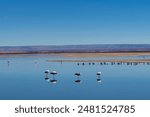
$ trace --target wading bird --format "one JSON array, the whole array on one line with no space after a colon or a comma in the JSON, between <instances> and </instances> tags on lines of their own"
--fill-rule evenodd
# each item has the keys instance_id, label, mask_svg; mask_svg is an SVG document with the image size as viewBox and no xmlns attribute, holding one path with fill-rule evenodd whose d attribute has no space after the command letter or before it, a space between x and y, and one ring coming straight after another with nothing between
<instances>
[{"instance_id":1,"label":"wading bird","mask_svg":"<svg viewBox=\"0 0 150 117\"><path fill-rule=\"evenodd\" d=\"M45 80L49 80L48 75L50 71L49 70L45 70L45 75L46 73Z\"/></svg>"},{"instance_id":2,"label":"wading bird","mask_svg":"<svg viewBox=\"0 0 150 117\"><path fill-rule=\"evenodd\" d=\"M102 72L97 72L96 76L97 75L98 76L97 81L97 82L101 82L101 77L100 79L101 73Z\"/></svg>"},{"instance_id":3,"label":"wading bird","mask_svg":"<svg viewBox=\"0 0 150 117\"><path fill-rule=\"evenodd\" d=\"M53 71L49 73L53 75L53 79L51 80L50 81L50 82L55 83L57 83L57 81L54 77L55 74L56 76L57 72L58 71Z\"/></svg>"},{"instance_id":4,"label":"wading bird","mask_svg":"<svg viewBox=\"0 0 150 117\"><path fill-rule=\"evenodd\" d=\"M76 83L80 83L82 81L78 78L81 76L80 72L76 72L75 75L77 76L77 80L75 80Z\"/></svg>"}]
</instances>

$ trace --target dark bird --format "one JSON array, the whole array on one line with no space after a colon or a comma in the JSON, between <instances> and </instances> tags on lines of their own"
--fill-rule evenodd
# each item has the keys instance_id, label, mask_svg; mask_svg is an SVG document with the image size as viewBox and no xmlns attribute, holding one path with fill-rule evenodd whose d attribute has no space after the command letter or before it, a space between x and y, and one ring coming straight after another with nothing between
<instances>
[{"instance_id":1,"label":"dark bird","mask_svg":"<svg viewBox=\"0 0 150 117\"><path fill-rule=\"evenodd\" d=\"M77 80L75 80L76 83L80 83L82 81L78 78L81 76L80 72L75 73L76 77L77 75Z\"/></svg>"},{"instance_id":2,"label":"dark bird","mask_svg":"<svg viewBox=\"0 0 150 117\"><path fill-rule=\"evenodd\" d=\"M81 75L78 71L77 73L74 74L79 77Z\"/></svg>"}]
</instances>

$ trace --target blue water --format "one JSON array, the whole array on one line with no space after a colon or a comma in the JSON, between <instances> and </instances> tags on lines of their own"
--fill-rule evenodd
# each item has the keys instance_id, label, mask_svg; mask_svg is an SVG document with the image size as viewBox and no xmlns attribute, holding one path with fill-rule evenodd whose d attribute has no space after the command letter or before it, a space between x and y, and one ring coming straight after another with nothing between
<instances>
[{"instance_id":1,"label":"blue water","mask_svg":"<svg viewBox=\"0 0 150 117\"><path fill-rule=\"evenodd\" d=\"M108 100L106 99L115 100L133 100L131 99L138 100L145 100L150 99L150 65L144 64L143 63L136 65L129 65L125 64L119 65L111 65L109 62L108 65L100 65L100 63L95 63L95 65L89 65L87 62L84 66L83 64L78 65L74 61L73 63L47 62L47 60L52 59L66 59L61 56L57 55L17 55L15 56L9 55L0 56L0 99L10 100L29 100L27 99L34 100L40 99L45 100L57 99L66 100L78 99L101 100ZM55 70L59 73L54 78L58 81L54 84L49 81L54 77L52 75L48 74L49 79L45 81L46 74L43 72L48 69L51 71ZM78 78L82 81L80 83L76 83L73 81L77 80L77 76L73 75L77 72L81 72L81 76ZM97 78L96 73L99 71L103 72L100 77L101 82L97 82Z\"/></svg>"}]
</instances>

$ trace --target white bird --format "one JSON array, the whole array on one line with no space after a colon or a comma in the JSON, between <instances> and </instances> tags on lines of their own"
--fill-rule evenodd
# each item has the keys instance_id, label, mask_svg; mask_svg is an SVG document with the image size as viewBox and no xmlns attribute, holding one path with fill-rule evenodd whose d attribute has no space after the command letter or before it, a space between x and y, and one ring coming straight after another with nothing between
<instances>
[{"instance_id":1,"label":"white bird","mask_svg":"<svg viewBox=\"0 0 150 117\"><path fill-rule=\"evenodd\" d=\"M101 74L101 72L97 72L97 75L100 76Z\"/></svg>"},{"instance_id":2,"label":"white bird","mask_svg":"<svg viewBox=\"0 0 150 117\"><path fill-rule=\"evenodd\" d=\"M50 74L55 75L57 74L57 71L54 71L50 72Z\"/></svg>"}]
</instances>

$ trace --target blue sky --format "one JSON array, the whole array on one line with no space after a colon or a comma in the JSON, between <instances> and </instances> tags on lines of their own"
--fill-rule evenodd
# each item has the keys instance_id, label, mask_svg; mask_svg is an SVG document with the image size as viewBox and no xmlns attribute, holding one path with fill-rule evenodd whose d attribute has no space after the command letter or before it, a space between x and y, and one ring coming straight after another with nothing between
<instances>
[{"instance_id":1,"label":"blue sky","mask_svg":"<svg viewBox=\"0 0 150 117\"><path fill-rule=\"evenodd\" d=\"M88 44L141 44L150 44L150 0L0 0L0 46L15 45L49 45Z\"/></svg>"}]
</instances>

